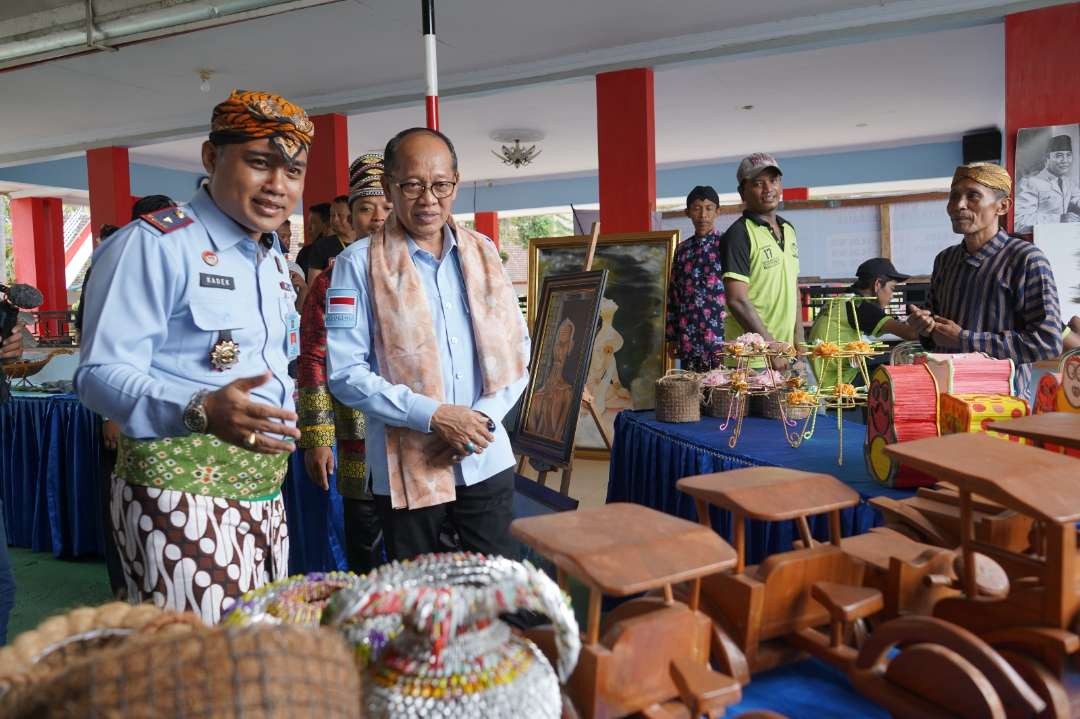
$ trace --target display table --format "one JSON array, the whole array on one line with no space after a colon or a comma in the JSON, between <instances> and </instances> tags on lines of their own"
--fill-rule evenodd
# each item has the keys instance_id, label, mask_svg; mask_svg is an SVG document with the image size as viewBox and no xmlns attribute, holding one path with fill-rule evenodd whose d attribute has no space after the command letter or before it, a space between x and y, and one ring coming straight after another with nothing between
<instances>
[{"instance_id":1,"label":"display table","mask_svg":"<svg viewBox=\"0 0 1080 719\"><path fill-rule=\"evenodd\" d=\"M80 403L75 395L40 395L18 394L0 408L0 497L4 504L4 518L10 544L38 551L50 551L60 558L102 554L103 523L100 510L99 489L103 471L99 418ZM306 475L300 450L291 456L291 470L283 489L290 534L290 573L345 569L342 501L331 479L329 494L313 486Z\"/></svg>"},{"instance_id":2,"label":"display table","mask_svg":"<svg viewBox=\"0 0 1080 719\"><path fill-rule=\"evenodd\" d=\"M893 489L877 483L867 474L862 456L865 425L844 421L844 465L837 465L837 429L835 416L819 416L814 437L793 449L783 437L778 420L749 417L745 419L740 440L734 449L728 447L729 432L719 431L723 419L707 417L696 423L664 423L656 420L653 411L624 411L617 416L610 467L607 501L639 503L681 517L697 520L692 498L676 490L676 482L683 477L754 466L780 466L833 475L858 492L862 501L856 506L841 513L843 535L859 534L882 522L880 514L866 500L881 495L897 498L909 497L914 491ZM748 563L756 563L769 554L790 549L797 534L792 522L750 522L746 529ZM714 528L731 540L731 514L714 508L711 514ZM810 521L815 538L827 538L828 529L827 515L820 515Z\"/></svg>"}]
</instances>

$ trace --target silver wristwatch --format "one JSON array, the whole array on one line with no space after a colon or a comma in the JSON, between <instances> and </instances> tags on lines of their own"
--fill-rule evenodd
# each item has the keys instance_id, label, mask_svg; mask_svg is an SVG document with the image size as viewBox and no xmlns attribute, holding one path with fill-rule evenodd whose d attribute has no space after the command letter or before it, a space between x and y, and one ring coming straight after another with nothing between
<instances>
[{"instance_id":1,"label":"silver wristwatch","mask_svg":"<svg viewBox=\"0 0 1080 719\"><path fill-rule=\"evenodd\" d=\"M193 433L205 433L207 429L208 421L204 405L206 397L210 394L209 390L203 389L195 393L186 406L183 412L183 423L188 430Z\"/></svg>"}]
</instances>

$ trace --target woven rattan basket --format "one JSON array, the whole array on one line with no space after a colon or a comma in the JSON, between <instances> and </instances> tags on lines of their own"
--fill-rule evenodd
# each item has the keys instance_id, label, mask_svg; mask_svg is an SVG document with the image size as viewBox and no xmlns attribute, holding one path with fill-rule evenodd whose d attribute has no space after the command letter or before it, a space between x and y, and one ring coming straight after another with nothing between
<instances>
[{"instance_id":1,"label":"woven rattan basket","mask_svg":"<svg viewBox=\"0 0 1080 719\"><path fill-rule=\"evenodd\" d=\"M721 418L727 418L735 393L726 387L710 387L705 390L702 405L702 411L706 416ZM747 401L745 394L742 401Z\"/></svg>"},{"instance_id":2,"label":"woven rattan basket","mask_svg":"<svg viewBox=\"0 0 1080 719\"><path fill-rule=\"evenodd\" d=\"M779 419L783 416L787 419L799 421L808 418L813 408L806 405L791 405L786 401L787 392L771 392L773 393L753 395L750 404L750 413L755 416L773 419ZM783 405L783 415L781 413L781 405Z\"/></svg>"},{"instance_id":3,"label":"woven rattan basket","mask_svg":"<svg viewBox=\"0 0 1080 719\"><path fill-rule=\"evenodd\" d=\"M111 719L216 719L257 717L271 719L302 717L353 719L360 717L361 696L358 675L346 642L338 634L326 629L264 624L240 628L206 628L184 634L147 636L78 661L44 681L11 689L0 701L0 715L14 719L41 719L107 717Z\"/></svg>"},{"instance_id":4,"label":"woven rattan basket","mask_svg":"<svg viewBox=\"0 0 1080 719\"><path fill-rule=\"evenodd\" d=\"M700 420L700 378L695 374L671 369L667 374L656 381L656 417L658 421L675 423L696 422Z\"/></svg>"},{"instance_id":5,"label":"woven rattan basket","mask_svg":"<svg viewBox=\"0 0 1080 719\"><path fill-rule=\"evenodd\" d=\"M14 686L25 685L44 680L63 670L69 665L99 653L119 647L137 637L152 634L168 634L189 633L202 626L201 620L194 614L163 611L151 605L133 605L121 602L115 602L95 607L84 607L48 619L33 630L20 634L11 645L0 650L0 693Z\"/></svg>"}]
</instances>

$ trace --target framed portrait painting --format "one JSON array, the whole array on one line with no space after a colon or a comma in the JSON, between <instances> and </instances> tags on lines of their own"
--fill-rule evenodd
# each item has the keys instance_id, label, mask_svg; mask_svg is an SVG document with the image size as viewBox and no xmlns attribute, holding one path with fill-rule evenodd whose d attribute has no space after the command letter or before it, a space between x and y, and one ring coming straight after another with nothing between
<instances>
[{"instance_id":1,"label":"framed portrait painting","mask_svg":"<svg viewBox=\"0 0 1080 719\"><path fill-rule=\"evenodd\" d=\"M596 411L609 437L613 437L615 416L624 409L652 409L655 405L655 382L672 364L666 353L664 336L667 290L674 250L679 238L679 230L600 235L592 268L609 272L600 309L600 323L593 346L586 386L593 398ZM580 270L584 266L590 236L530 239L528 309L530 321L538 315L539 291L545 277ZM591 417L587 413L578 420L576 446L580 456L600 459L608 457L605 443Z\"/></svg>"},{"instance_id":2,"label":"framed portrait painting","mask_svg":"<svg viewBox=\"0 0 1080 719\"><path fill-rule=\"evenodd\" d=\"M515 449L533 458L561 467L567 467L572 457L582 395L586 382L607 274L602 270L548 276L544 280L533 330L529 381L512 440Z\"/></svg>"}]
</instances>

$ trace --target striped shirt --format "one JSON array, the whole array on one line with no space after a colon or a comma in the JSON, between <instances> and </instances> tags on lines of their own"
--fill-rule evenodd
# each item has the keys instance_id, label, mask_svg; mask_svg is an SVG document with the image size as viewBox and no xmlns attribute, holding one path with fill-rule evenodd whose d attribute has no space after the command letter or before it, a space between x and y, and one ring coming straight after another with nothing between
<instances>
[{"instance_id":1,"label":"striped shirt","mask_svg":"<svg viewBox=\"0 0 1080 719\"><path fill-rule=\"evenodd\" d=\"M1043 252L1030 242L999 232L973 255L969 253L963 241L940 252L934 262L929 298L930 312L956 322L963 330L960 334L960 352L982 352L999 359L1012 359L1017 366L1016 389L1019 396L1026 396L1032 362L1055 357L1062 351L1060 310L1057 290L1049 263Z\"/></svg>"}]
</instances>

